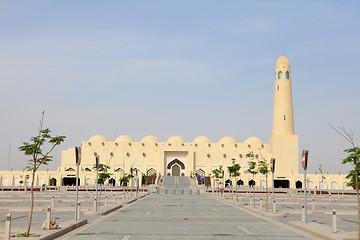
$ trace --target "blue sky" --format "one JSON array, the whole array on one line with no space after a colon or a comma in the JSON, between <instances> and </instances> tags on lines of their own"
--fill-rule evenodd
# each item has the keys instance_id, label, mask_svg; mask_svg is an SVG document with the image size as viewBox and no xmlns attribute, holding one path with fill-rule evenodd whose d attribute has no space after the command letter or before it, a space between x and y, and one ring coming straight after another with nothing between
<instances>
[{"instance_id":1,"label":"blue sky","mask_svg":"<svg viewBox=\"0 0 360 240\"><path fill-rule=\"evenodd\" d=\"M67 141L55 152L55 161L47 168L55 170L60 163L61 150L78 145L98 133L113 141L118 135L127 134L137 141L147 135L155 135L163 142L173 135L179 135L189 142L201 134L215 142L224 136L232 136L241 142L254 135L268 143L272 127L273 95L275 64L283 52L291 63L295 128L300 140L299 150L305 148L310 150L310 171L315 172L321 163L324 172L345 173L349 168L340 164L345 155L342 150L350 146L329 127L329 123L353 130L358 146L360 141L360 102L359 63L360 47L359 16L360 4L356 1L289 1L139 1L24 1L0 1L0 107L1 113L0 156L3 170L7 170L10 152L10 168L20 169L24 167L26 159L17 149L21 142L35 135L42 110L46 109L46 125L56 134L67 135Z\"/></svg>"}]
</instances>

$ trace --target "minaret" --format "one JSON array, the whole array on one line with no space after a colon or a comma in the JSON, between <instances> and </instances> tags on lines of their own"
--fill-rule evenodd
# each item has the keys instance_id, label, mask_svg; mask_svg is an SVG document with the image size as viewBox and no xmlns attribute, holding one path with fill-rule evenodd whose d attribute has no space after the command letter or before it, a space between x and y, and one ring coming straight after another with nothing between
<instances>
[{"instance_id":1,"label":"minaret","mask_svg":"<svg viewBox=\"0 0 360 240\"><path fill-rule=\"evenodd\" d=\"M274 104L273 117L273 130L272 135L294 135L293 109L292 102L291 76L290 64L287 58L283 54L278 60L276 64L275 73L276 73L275 78Z\"/></svg>"},{"instance_id":2,"label":"minaret","mask_svg":"<svg viewBox=\"0 0 360 240\"><path fill-rule=\"evenodd\" d=\"M298 136L294 134L294 125L293 112L292 99L291 76L290 65L288 60L283 54L278 60L275 67L275 80L274 99L273 122L273 128L269 143L272 156L276 159L275 176L280 179L277 181L289 181L291 186L295 188L295 180L293 179L294 175L298 174Z\"/></svg>"}]
</instances>

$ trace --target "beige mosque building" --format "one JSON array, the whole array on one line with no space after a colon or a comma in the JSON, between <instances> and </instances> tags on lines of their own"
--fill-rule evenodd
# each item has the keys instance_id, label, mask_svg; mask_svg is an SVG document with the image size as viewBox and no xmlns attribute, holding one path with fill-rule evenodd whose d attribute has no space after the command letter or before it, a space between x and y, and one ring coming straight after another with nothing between
<instances>
[{"instance_id":1,"label":"beige mosque building","mask_svg":"<svg viewBox=\"0 0 360 240\"><path fill-rule=\"evenodd\" d=\"M112 174L107 184L120 187L120 178L126 173L132 172L142 185L156 183L161 176L196 176L200 185L200 177L203 175L205 184L217 188L217 183L213 177L212 171L222 166L225 174L226 183L230 182L229 173L226 168L232 165L232 159L241 166L241 175L236 182L232 179L232 185L247 186L254 185L261 188L265 188L265 176L260 174L253 176L245 171L248 166L249 159L245 155L250 152L254 153L255 160L266 159L269 163L271 158L276 158L276 164L274 178L274 187L291 188L303 188L304 180L304 174L299 172L299 159L298 136L294 132L294 128L291 81L291 71L289 61L285 56L281 56L276 63L275 71L273 123L272 135L267 143L256 137L250 137L243 142L238 142L232 137L226 136L215 142L204 136L200 136L187 143L181 136L170 137L165 143L154 136L147 136L137 143L129 136L123 135L111 141L100 135L95 135L88 140L82 142L82 158L79 170L80 186L95 186L96 172L93 167L95 163L95 152L100 156L100 163L107 165L111 168L107 171ZM39 171L36 175L35 183L39 186L45 185L50 186L63 186L75 184L76 175L75 148L62 151L61 165L57 171ZM307 189L349 189L346 185L347 181L344 175L330 174L323 175L317 174L307 174ZM17 171L1 171L0 176L0 186L20 186L22 181L28 186L31 181L29 172ZM269 186L273 185L270 180Z\"/></svg>"}]
</instances>

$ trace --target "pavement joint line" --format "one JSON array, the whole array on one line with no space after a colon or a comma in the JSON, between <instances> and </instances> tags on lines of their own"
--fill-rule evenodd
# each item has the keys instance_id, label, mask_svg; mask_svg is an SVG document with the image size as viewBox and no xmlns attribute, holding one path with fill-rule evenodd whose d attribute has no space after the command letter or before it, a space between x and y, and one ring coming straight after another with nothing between
<instances>
[{"instance_id":1,"label":"pavement joint line","mask_svg":"<svg viewBox=\"0 0 360 240\"><path fill-rule=\"evenodd\" d=\"M223 202L228 205L236 208L240 210L241 211L246 212L254 216L262 219L268 222L272 223L289 230L299 234L300 235L307 237L310 239L317 240L322 239L310 233L300 230L296 228L279 222L270 218L269 218L248 210L242 207L234 205L221 199L213 198L221 202Z\"/></svg>"},{"instance_id":2,"label":"pavement joint line","mask_svg":"<svg viewBox=\"0 0 360 240\"><path fill-rule=\"evenodd\" d=\"M152 212L149 211L144 214L146 216L147 216Z\"/></svg>"},{"instance_id":3,"label":"pavement joint line","mask_svg":"<svg viewBox=\"0 0 360 240\"><path fill-rule=\"evenodd\" d=\"M129 240L131 237L131 235L127 235L125 236L120 240Z\"/></svg>"},{"instance_id":4,"label":"pavement joint line","mask_svg":"<svg viewBox=\"0 0 360 240\"><path fill-rule=\"evenodd\" d=\"M63 238L58 238L61 239L71 239L73 235L82 232L87 229L104 220L110 217L119 211L123 211L137 202L147 198L140 198L142 199L137 199L137 201L130 201L132 202L128 204L123 207L108 214L103 216L101 216L91 222L90 222L82 227L70 232L62 237L65 237ZM66 236L67 235L69 236Z\"/></svg>"},{"instance_id":5,"label":"pavement joint line","mask_svg":"<svg viewBox=\"0 0 360 240\"><path fill-rule=\"evenodd\" d=\"M247 234L252 235L252 233L247 229L246 228L239 225L238 224L237 228L242 230L243 232Z\"/></svg>"},{"instance_id":6,"label":"pavement joint line","mask_svg":"<svg viewBox=\"0 0 360 240\"><path fill-rule=\"evenodd\" d=\"M213 211L217 212L218 210L216 208L212 208Z\"/></svg>"}]
</instances>

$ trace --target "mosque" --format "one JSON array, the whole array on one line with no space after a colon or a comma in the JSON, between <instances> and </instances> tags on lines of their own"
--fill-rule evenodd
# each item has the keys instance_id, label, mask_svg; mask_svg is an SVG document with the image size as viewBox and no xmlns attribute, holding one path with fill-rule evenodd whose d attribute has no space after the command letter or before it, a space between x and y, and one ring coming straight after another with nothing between
<instances>
[{"instance_id":1,"label":"mosque","mask_svg":"<svg viewBox=\"0 0 360 240\"><path fill-rule=\"evenodd\" d=\"M161 176L187 176L196 177L199 183L217 187L212 171L223 167L227 185L231 183L241 186L254 186L264 188L266 184L264 175L258 174L254 176L245 172L249 160L246 156L249 152L253 152L255 160L265 159L268 163L271 158L276 158L274 177L274 186L285 188L303 188L304 180L303 173L299 173L299 160L298 137L294 132L294 127L290 63L283 54L277 61L275 68L274 102L272 135L267 143L256 137L251 137L242 142L238 142L232 137L226 136L215 142L204 136L199 136L191 142L186 142L181 136L172 136L164 143L154 136L146 136L140 142L135 142L131 137L124 135L111 141L100 135L95 135L88 140L82 142L82 154L79 174L80 186L94 186L97 172L93 169L95 162L95 152L100 158L100 163L110 166L108 172L112 174L107 184L115 186L121 185L119 179L126 173L135 175L142 185L156 183ZM75 148L62 151L61 165L57 171L37 171L35 182L38 186L48 185L46 186L74 185L76 177ZM347 180L344 175L330 174L323 175L317 174L307 174L307 189L349 189L346 185ZM29 186L31 181L29 172L17 171L1 171L0 176L0 186L20 186L22 182ZM233 160L241 166L241 173L236 182L230 178L227 167L232 165ZM269 187L273 182L269 181Z\"/></svg>"}]
</instances>

